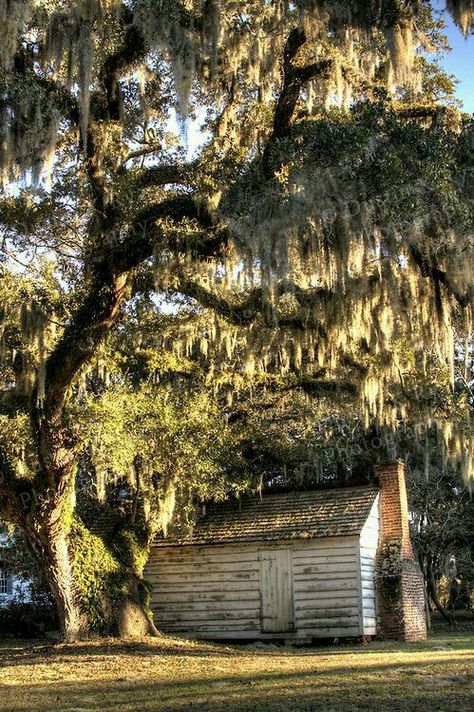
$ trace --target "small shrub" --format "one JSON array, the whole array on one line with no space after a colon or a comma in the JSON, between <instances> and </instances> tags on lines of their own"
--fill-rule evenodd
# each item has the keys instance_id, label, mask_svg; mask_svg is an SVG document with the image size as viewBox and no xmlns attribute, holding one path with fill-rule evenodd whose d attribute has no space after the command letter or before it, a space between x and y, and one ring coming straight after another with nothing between
<instances>
[{"instance_id":1,"label":"small shrub","mask_svg":"<svg viewBox=\"0 0 474 712\"><path fill-rule=\"evenodd\" d=\"M44 637L47 633L59 630L57 615L54 606L46 604L28 603L13 603L0 609L0 637L7 638L37 638Z\"/></svg>"}]
</instances>

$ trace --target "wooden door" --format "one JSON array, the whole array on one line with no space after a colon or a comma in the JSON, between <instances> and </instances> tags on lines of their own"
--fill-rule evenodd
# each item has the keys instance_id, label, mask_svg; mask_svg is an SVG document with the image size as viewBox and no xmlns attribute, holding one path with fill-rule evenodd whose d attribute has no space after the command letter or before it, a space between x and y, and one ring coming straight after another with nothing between
<instances>
[{"instance_id":1,"label":"wooden door","mask_svg":"<svg viewBox=\"0 0 474 712\"><path fill-rule=\"evenodd\" d=\"M292 566L292 549L276 548L274 549L264 549L259 552L260 568L261 618L262 626L262 632L271 633L280 633L294 631L293 573Z\"/></svg>"}]
</instances>

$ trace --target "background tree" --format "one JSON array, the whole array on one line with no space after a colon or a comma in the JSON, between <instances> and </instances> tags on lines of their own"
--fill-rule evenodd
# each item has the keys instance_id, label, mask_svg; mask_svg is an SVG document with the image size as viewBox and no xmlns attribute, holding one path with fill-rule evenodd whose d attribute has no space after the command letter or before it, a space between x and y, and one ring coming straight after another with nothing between
<instances>
[{"instance_id":1,"label":"background tree","mask_svg":"<svg viewBox=\"0 0 474 712\"><path fill-rule=\"evenodd\" d=\"M452 108L425 102L423 91L430 76L415 59L415 53L439 46L439 26L432 21L429 4L420 0L385 0L373 3L253 0L245 5L215 1L11 0L1 6L1 165L5 191L0 207L3 228L2 309L2 435L0 492L3 516L13 521L23 533L54 594L64 634L71 640L97 627L106 632L153 629L143 608L141 576L145 548L140 544L142 517L115 548L83 524L76 507L75 480L84 441L74 433L74 412L83 374L121 317L125 306L151 288L183 303L192 299L215 315L191 319L175 341L175 352L209 351L251 377L256 371L311 376L320 389L358 393L365 418L390 427L405 413L411 398L400 378L404 342L412 345L415 362L423 369L423 354L432 348L453 382L453 323L468 331L472 314L471 125ZM471 467L469 414L455 421L441 420L446 449ZM206 114L206 133L200 154L190 158L173 135L172 125ZM471 2L448 3L464 32L472 25ZM55 265L17 279L21 262L37 270L41 256ZM432 421L431 405L416 399L417 419ZM93 600L85 599L81 573L86 571ZM104 575L98 592L97 564ZM392 398L396 383L403 398Z\"/></svg>"},{"instance_id":2,"label":"background tree","mask_svg":"<svg viewBox=\"0 0 474 712\"><path fill-rule=\"evenodd\" d=\"M455 608L461 608L469 611L472 607L474 560L473 502L470 494L459 480L458 474L450 468L440 468L439 463L433 463L428 473L415 467L410 468L409 486L411 494L413 519L412 526L413 543L425 576L428 595L434 606L452 626L455 622ZM446 585L445 595L442 594L440 583L444 580Z\"/></svg>"}]
</instances>

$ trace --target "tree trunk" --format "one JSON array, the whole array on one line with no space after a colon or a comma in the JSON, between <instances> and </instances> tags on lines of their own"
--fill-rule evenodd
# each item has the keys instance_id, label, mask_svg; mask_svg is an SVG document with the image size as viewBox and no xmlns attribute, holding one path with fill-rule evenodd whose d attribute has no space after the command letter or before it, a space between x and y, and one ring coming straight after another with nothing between
<instances>
[{"instance_id":1,"label":"tree trunk","mask_svg":"<svg viewBox=\"0 0 474 712\"><path fill-rule=\"evenodd\" d=\"M429 595L427 586L425 581L424 589L425 609L426 626L427 628L428 633L430 631L432 626L431 619L431 615L429 603Z\"/></svg>"},{"instance_id":2,"label":"tree trunk","mask_svg":"<svg viewBox=\"0 0 474 712\"><path fill-rule=\"evenodd\" d=\"M430 597L435 606L442 616L449 624L453 630L456 626L456 622L454 616L447 611L441 603L438 596L437 587L434 575L432 563L428 560L427 567L427 584Z\"/></svg>"},{"instance_id":3,"label":"tree trunk","mask_svg":"<svg viewBox=\"0 0 474 712\"><path fill-rule=\"evenodd\" d=\"M59 536L50 540L44 562L44 570L56 603L61 635L67 643L89 636L90 631L90 625L87 614L81 608L80 598L74 579L74 574L67 539L63 536Z\"/></svg>"},{"instance_id":4,"label":"tree trunk","mask_svg":"<svg viewBox=\"0 0 474 712\"><path fill-rule=\"evenodd\" d=\"M127 536L114 542L113 548L104 540L87 529L75 514L75 476L77 464L77 444L63 413L72 383L83 365L88 362L116 322L122 302L128 294L127 259L121 269L109 263L95 268L89 294L79 307L46 361L45 372L44 396L38 399L38 383L31 395L30 416L38 463L34 478L28 485L29 491L18 496L14 473L9 474L9 462L2 463L0 474L0 492L7 500L9 517L21 530L55 598L62 636L68 641L78 640L92 634L138 636L158 634L146 609L146 597L141 576L147 552L146 537L140 538L129 521L127 533L137 549L129 548ZM4 481L4 470L8 470L8 483Z\"/></svg>"},{"instance_id":5,"label":"tree trunk","mask_svg":"<svg viewBox=\"0 0 474 712\"><path fill-rule=\"evenodd\" d=\"M49 585L56 604L61 636L66 642L81 640L93 635L139 637L159 634L151 618L144 596L140 595L144 587L141 577L109 550L103 540L89 531L79 522L74 519L71 528L67 534L62 531L39 525L35 528L38 533L32 537L31 527L24 534L37 562Z\"/></svg>"}]
</instances>

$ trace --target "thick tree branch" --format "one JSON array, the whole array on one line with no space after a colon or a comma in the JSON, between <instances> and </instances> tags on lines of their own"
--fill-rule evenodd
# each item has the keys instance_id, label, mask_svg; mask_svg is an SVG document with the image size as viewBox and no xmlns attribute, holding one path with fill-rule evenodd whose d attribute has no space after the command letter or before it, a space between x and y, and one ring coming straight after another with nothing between
<instances>
[{"instance_id":1,"label":"thick tree branch","mask_svg":"<svg viewBox=\"0 0 474 712\"><path fill-rule=\"evenodd\" d=\"M330 394L344 393L350 395L356 395L357 391L357 387L355 383L345 380L326 380L319 378L304 376L295 381L294 385L289 386L289 389L294 388L300 388L309 395L318 397Z\"/></svg>"},{"instance_id":2,"label":"thick tree branch","mask_svg":"<svg viewBox=\"0 0 474 712\"><path fill-rule=\"evenodd\" d=\"M263 154L264 171L267 178L271 178L274 172L270 166L270 156L272 147L275 142L288 134L297 103L303 86L311 79L327 72L333 64L332 59L324 60L305 66L300 67L294 64L294 60L300 49L305 43L307 38L304 30L295 27L289 34L283 53L283 82L281 91L275 108L272 131Z\"/></svg>"},{"instance_id":3,"label":"thick tree branch","mask_svg":"<svg viewBox=\"0 0 474 712\"><path fill-rule=\"evenodd\" d=\"M290 125L302 87L311 79L325 73L333 64L333 60L324 60L302 67L295 66L293 61L300 49L306 42L306 33L302 30L296 27L290 33L285 46L283 56L283 85L276 106L270 143L287 134L289 129Z\"/></svg>"},{"instance_id":4,"label":"thick tree branch","mask_svg":"<svg viewBox=\"0 0 474 712\"><path fill-rule=\"evenodd\" d=\"M286 294L292 294L300 306L310 308L323 302L327 303L331 301L341 301L341 294L333 290L323 287L304 289L294 282L290 280L282 280L278 287L278 292L279 296ZM367 294L379 281L379 276L375 274L369 277L356 277L348 278L346 284L346 290L352 297L360 293Z\"/></svg>"},{"instance_id":5,"label":"thick tree branch","mask_svg":"<svg viewBox=\"0 0 474 712\"><path fill-rule=\"evenodd\" d=\"M138 189L142 189L150 187L169 185L171 184L193 186L195 182L192 172L192 166L174 164L170 165L163 165L153 166L149 168L142 169L137 172L134 184Z\"/></svg>"},{"instance_id":6,"label":"thick tree branch","mask_svg":"<svg viewBox=\"0 0 474 712\"><path fill-rule=\"evenodd\" d=\"M74 442L68 427L63 418L63 407L74 378L84 364L89 361L116 321L123 301L128 291L128 279L126 274L97 278L93 282L87 296L63 334L46 363L44 400L40 400L37 393L33 393L31 404L31 417L40 466L35 479L35 486L42 492L49 491L47 507L43 513L51 528L61 526L63 506L67 507L71 500L75 461Z\"/></svg>"},{"instance_id":7,"label":"thick tree branch","mask_svg":"<svg viewBox=\"0 0 474 712\"><path fill-rule=\"evenodd\" d=\"M432 126L447 124L451 130L461 126L461 113L458 109L448 106L426 105L419 105L411 107L395 107L396 115L401 118L418 120L424 123L430 119Z\"/></svg>"},{"instance_id":8,"label":"thick tree branch","mask_svg":"<svg viewBox=\"0 0 474 712\"><path fill-rule=\"evenodd\" d=\"M410 253L415 263L420 270L422 276L430 278L434 282L435 288L439 288L440 284L444 286L447 292L453 296L462 308L466 308L471 302L472 295L468 292L464 294L460 292L452 283L447 273L438 267L434 258L428 258L421 253L415 246L410 246Z\"/></svg>"},{"instance_id":9,"label":"thick tree branch","mask_svg":"<svg viewBox=\"0 0 474 712\"><path fill-rule=\"evenodd\" d=\"M160 220L165 218L169 221L179 224L184 219L196 221L204 230L196 246L196 254L200 254L204 258L216 253L212 251L222 245L226 235L214 235L212 230L213 226L210 216L202 209L198 207L193 196L182 194L146 207L136 215L124 238L119 235L109 234L106 243L94 259L94 269L97 274L103 271L121 274L134 268L153 255L154 249L159 247L177 252L183 252L192 247L185 239L180 243L174 231L164 237L162 229L157 224ZM208 230L211 236L208 242L205 237ZM202 253L197 252L201 246Z\"/></svg>"},{"instance_id":10,"label":"thick tree branch","mask_svg":"<svg viewBox=\"0 0 474 712\"><path fill-rule=\"evenodd\" d=\"M18 493L18 487L20 483L17 480L7 452L4 447L0 444L0 497L2 518L14 524L21 525L24 521L24 514L21 499Z\"/></svg>"},{"instance_id":11,"label":"thick tree branch","mask_svg":"<svg viewBox=\"0 0 474 712\"><path fill-rule=\"evenodd\" d=\"M55 423L62 407L66 393L75 375L95 352L98 345L111 328L117 316L121 303L126 295L127 275L110 275L109 280L96 278L90 287L87 297L65 329L61 338L48 359L46 365L46 394L44 403L39 408L38 419L49 419Z\"/></svg>"},{"instance_id":12,"label":"thick tree branch","mask_svg":"<svg viewBox=\"0 0 474 712\"><path fill-rule=\"evenodd\" d=\"M158 153L163 150L163 146L160 142L156 144L148 144L139 149L134 150L129 152L126 157L122 160L121 168L125 168L124 167L128 161Z\"/></svg>"},{"instance_id":13,"label":"thick tree branch","mask_svg":"<svg viewBox=\"0 0 474 712\"><path fill-rule=\"evenodd\" d=\"M104 121L120 122L122 118L122 92L119 81L121 74L135 64L146 55L147 49L144 37L133 21L133 11L124 5L120 8L124 37L121 46L113 53L106 57L99 71L99 80L104 92L96 92L91 103L91 109L95 120ZM112 202L107 198L106 178L100 162L99 150L94 139L94 131L89 128L86 136L82 136L86 159L85 166L92 190L97 226L96 231L103 232L106 227L113 227L116 215L116 209Z\"/></svg>"},{"instance_id":14,"label":"thick tree branch","mask_svg":"<svg viewBox=\"0 0 474 712\"><path fill-rule=\"evenodd\" d=\"M99 76L101 82L105 90L106 99L105 114L104 118L114 121L120 121L122 110L121 90L118 81L121 74L143 58L148 50L143 35L133 21L133 11L124 5L121 10L121 20L124 27L124 37L123 44L112 54L107 57L102 66Z\"/></svg>"},{"instance_id":15,"label":"thick tree branch","mask_svg":"<svg viewBox=\"0 0 474 712\"><path fill-rule=\"evenodd\" d=\"M128 292L128 273L153 255L154 246L163 238L163 247L168 246L167 238L163 236L157 221L164 217L178 222L184 218L199 220L205 229L211 227L210 218L199 210L191 196L182 195L149 207L137 215L125 238L108 232L100 248L92 257L92 274L87 297L72 318L46 364L46 391L45 400L38 411L36 419L41 430L40 422L47 419L57 425L66 394L76 374L95 352L98 345L109 331L117 318L122 303Z\"/></svg>"},{"instance_id":16,"label":"thick tree branch","mask_svg":"<svg viewBox=\"0 0 474 712\"><path fill-rule=\"evenodd\" d=\"M228 321L228 322L237 326L249 326L263 309L262 293L260 289L253 290L249 296L241 303L233 303L214 293L182 275L179 280L179 292L193 299L203 306L216 312Z\"/></svg>"},{"instance_id":17,"label":"thick tree branch","mask_svg":"<svg viewBox=\"0 0 474 712\"><path fill-rule=\"evenodd\" d=\"M229 322L237 326L250 326L258 317L262 318L264 326L268 328L286 328L300 331L310 329L315 330L320 336L324 337L326 332L321 323L313 317L310 311L304 310L304 314L284 315L275 314L274 309L265 298L264 293L260 288L253 289L241 302L231 302L180 274L179 279L179 292L196 300L199 304L216 312ZM293 290L288 282L283 282L277 287L277 292L280 296Z\"/></svg>"}]
</instances>

